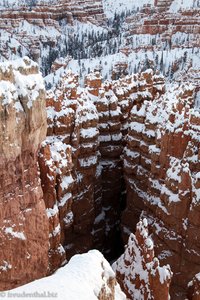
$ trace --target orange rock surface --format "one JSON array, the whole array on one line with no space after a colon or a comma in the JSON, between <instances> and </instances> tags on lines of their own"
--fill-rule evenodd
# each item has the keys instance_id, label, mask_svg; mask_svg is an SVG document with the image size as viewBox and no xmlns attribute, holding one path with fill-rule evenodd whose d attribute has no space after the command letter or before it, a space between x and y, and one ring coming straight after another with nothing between
<instances>
[{"instance_id":1,"label":"orange rock surface","mask_svg":"<svg viewBox=\"0 0 200 300\"><path fill-rule=\"evenodd\" d=\"M37 65L27 58L12 63L5 63L0 66L0 177L0 245L1 249L0 254L0 290L9 289L46 275L48 271L48 249L49 245L48 228L48 220L46 214L39 174L37 152L43 139L45 138L47 125L46 119L45 102L45 91L42 78L39 73Z\"/></svg>"},{"instance_id":2,"label":"orange rock surface","mask_svg":"<svg viewBox=\"0 0 200 300\"><path fill-rule=\"evenodd\" d=\"M169 300L169 289L172 273L169 266L159 267L159 261L154 255L154 247L153 243L151 239L148 235L147 221L148 220L144 219L138 223L136 227L136 233L129 236L128 244L126 245L124 254L113 264L113 269L115 270L117 279L123 291L126 293L127 299L140 299L149 300L153 299L158 300Z\"/></svg>"}]
</instances>

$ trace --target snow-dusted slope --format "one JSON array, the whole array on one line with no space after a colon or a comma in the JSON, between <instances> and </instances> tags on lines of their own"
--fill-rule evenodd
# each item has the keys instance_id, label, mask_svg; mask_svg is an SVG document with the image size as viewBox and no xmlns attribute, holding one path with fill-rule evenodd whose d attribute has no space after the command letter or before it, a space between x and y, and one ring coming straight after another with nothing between
<instances>
[{"instance_id":1,"label":"snow-dusted slope","mask_svg":"<svg viewBox=\"0 0 200 300\"><path fill-rule=\"evenodd\" d=\"M141 8L145 5L149 4L154 5L154 0L102 0L103 2L104 10L107 17L113 17L115 13L119 14L123 11L136 10Z\"/></svg>"},{"instance_id":2,"label":"snow-dusted slope","mask_svg":"<svg viewBox=\"0 0 200 300\"><path fill-rule=\"evenodd\" d=\"M8 299L13 295L20 300L31 297L42 297L42 295L48 299L54 298L58 300L90 300L105 299L125 300L126 298L122 292L118 284L115 283L115 274L111 267L100 252L96 250L92 250L85 254L74 256L67 265L59 269L56 273L51 276L40 279L23 286L17 288L3 293L4 299ZM107 282L110 280L111 282L113 278L113 283ZM102 297L102 293L104 293L104 298ZM114 293L112 290L113 287Z\"/></svg>"},{"instance_id":3,"label":"snow-dusted slope","mask_svg":"<svg viewBox=\"0 0 200 300\"><path fill-rule=\"evenodd\" d=\"M189 0L185 1L181 0L174 0L171 5L169 11L175 13L176 13L180 10L190 9L192 8L196 8L200 7L200 1L198 0Z\"/></svg>"},{"instance_id":4,"label":"snow-dusted slope","mask_svg":"<svg viewBox=\"0 0 200 300\"><path fill-rule=\"evenodd\" d=\"M59 1L57 0L2 0L0 4L0 9L4 7L11 8L16 8L22 6L31 6L43 4L47 4L50 5L55 4Z\"/></svg>"},{"instance_id":5,"label":"snow-dusted slope","mask_svg":"<svg viewBox=\"0 0 200 300\"><path fill-rule=\"evenodd\" d=\"M57 58L70 56L72 59L70 67L82 77L96 65L103 67L104 77L109 78L112 72L113 63L123 60L128 61L129 72L137 72L145 69L145 66L161 70L168 78L172 78L177 71L187 70L190 65L194 66L199 65L199 59L195 59L199 54L199 46L200 37L198 25L200 0L140 0L99 0L94 3L88 0L80 2L80 9L77 5L75 0L68 1L60 0L35 0L24 1L4 0L0 5L1 14L0 25L1 34L0 39L0 61L14 59L20 56L28 55L40 65L42 71L45 76L52 72L51 66ZM16 9L14 19L10 10L23 6L23 15ZM180 11L192 8L193 12L187 12L190 17ZM178 17L173 17L175 12ZM30 7L24 8L25 4ZM48 3L48 5L40 6Z\"/></svg>"}]
</instances>

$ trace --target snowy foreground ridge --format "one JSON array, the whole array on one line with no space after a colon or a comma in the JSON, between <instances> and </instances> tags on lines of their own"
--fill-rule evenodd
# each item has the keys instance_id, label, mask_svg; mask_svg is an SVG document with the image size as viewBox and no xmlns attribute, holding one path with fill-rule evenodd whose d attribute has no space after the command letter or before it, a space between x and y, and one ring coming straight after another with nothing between
<instances>
[{"instance_id":1,"label":"snowy foreground ridge","mask_svg":"<svg viewBox=\"0 0 200 300\"><path fill-rule=\"evenodd\" d=\"M112 292L108 284L108 280L115 278L115 274L111 267L100 252L96 250L92 250L85 254L77 255L72 257L68 264L61 268L51 276L40 279L12 290L0 293L0 300L3 295L3 299L18 298L16 299L42 298L62 300L95 300L99 299L99 295L105 287L105 292L108 300ZM115 286L115 300L124 300L127 299L117 283Z\"/></svg>"}]
</instances>

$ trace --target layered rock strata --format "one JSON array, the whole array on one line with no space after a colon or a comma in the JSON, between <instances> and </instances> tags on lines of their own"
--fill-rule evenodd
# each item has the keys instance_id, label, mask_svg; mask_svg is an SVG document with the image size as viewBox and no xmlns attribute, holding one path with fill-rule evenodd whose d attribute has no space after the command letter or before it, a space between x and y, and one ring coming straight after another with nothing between
<instances>
[{"instance_id":1,"label":"layered rock strata","mask_svg":"<svg viewBox=\"0 0 200 300\"><path fill-rule=\"evenodd\" d=\"M69 55L76 59L81 73L87 73L88 68L103 61L109 64L109 70L113 69L112 54L117 54L118 59L128 61L129 70L135 73L149 67L160 68L169 79L182 70L187 71L189 67L199 65L198 59L200 38L199 31L199 1L182 1L170 0L142 1L144 5L139 4L140 9L136 12L137 5L131 13L125 4L123 14L119 6L119 16L113 14L114 21L108 20L106 6L113 5L113 1L105 1L99 0L94 2L90 0L82 1L75 1L55 0L49 4L45 1L27 2L28 1L4 2L0 7L1 20L0 27L2 34L0 38L0 60L11 59L24 55L28 55L40 64L42 70L45 75L51 73L51 65L58 58ZM85 62L82 58L93 58L97 60L90 65L90 61ZM119 1L114 5L115 11ZM105 76L110 76L108 71Z\"/></svg>"},{"instance_id":2,"label":"layered rock strata","mask_svg":"<svg viewBox=\"0 0 200 300\"><path fill-rule=\"evenodd\" d=\"M135 235L131 234L127 243L124 254L114 263L112 267L115 270L117 279L122 289L126 293L127 299L147 299L152 300L150 299L161 300L159 299L168 300L169 298L169 287L172 275L171 271L169 266L159 267L159 261L154 255L154 247L153 242L149 236L148 238L148 229L147 220L145 219L137 224L136 231Z\"/></svg>"},{"instance_id":3,"label":"layered rock strata","mask_svg":"<svg viewBox=\"0 0 200 300\"><path fill-rule=\"evenodd\" d=\"M5 19L10 20L10 27L14 24L18 23L22 20L25 20L29 21L35 25L43 26L45 21L47 25L51 25L55 26L59 20L65 19L72 25L75 19L84 22L88 21L92 23L99 24L103 23L105 17L103 10L102 1L98 0L94 2L90 0L82 1L77 2L73 0L68 1L64 0L57 0L53 1L52 6L46 1L41 0L34 4L27 2L20 1L21 3L17 2L13 5L9 3L5 5L0 6L0 10L2 18L1 21L1 25L5 24Z\"/></svg>"},{"instance_id":4,"label":"layered rock strata","mask_svg":"<svg viewBox=\"0 0 200 300\"><path fill-rule=\"evenodd\" d=\"M46 119L45 100L45 90L42 77L38 70L38 66L27 58L25 58L11 63L5 63L0 65L0 172L0 186L1 184L0 196L0 290L8 289L46 275L48 271L48 220L46 214L39 174L37 152L43 139L45 138L47 125Z\"/></svg>"},{"instance_id":5,"label":"layered rock strata","mask_svg":"<svg viewBox=\"0 0 200 300\"><path fill-rule=\"evenodd\" d=\"M102 83L101 75L97 70L86 77L84 89L79 87L77 76L68 71L64 72L56 87L48 92L46 98L48 131L39 153L39 160L41 183L39 179L37 160L37 150L46 134L45 95L41 77L35 64L27 58L15 63L12 68L9 64L3 64L1 69L1 98L2 124L1 137L2 187L1 234L2 249L13 249L3 254L1 268L3 290L42 276L55 270L74 254L84 252L94 247L101 249L110 259L119 249L119 233L121 214L126 205L121 224L123 238L126 243L128 235L135 230L136 224L141 214L148 219L151 233L156 245L155 251L161 263L170 263L174 275L174 289L171 293L174 299L180 299L188 283L199 270L198 220L199 208L199 91L198 73L190 70L195 84L184 84L176 83L170 86L166 85L163 76L150 70L114 81ZM19 265L26 269L28 260L31 264L26 273L19 272ZM20 249L17 256L13 254L14 249ZM124 179L125 180L127 197L125 197ZM36 252L40 259L40 264L36 256Z\"/></svg>"},{"instance_id":6,"label":"layered rock strata","mask_svg":"<svg viewBox=\"0 0 200 300\"><path fill-rule=\"evenodd\" d=\"M1 44L0 46L1 60L12 59L26 55L30 56L35 61L39 63L43 70L48 68L48 74L50 71L51 65L57 57L67 56L68 52L66 52L74 27L75 31L79 22L91 24L87 27L95 28L98 26L102 30L101 26L105 23L105 17L101 0L98 0L94 2L90 0L82 1L76 1L72 0L68 1L62 0L56 0L50 3L46 1L38 1L34 3L30 1L21 1L14 3L0 4L0 13L1 17L0 22L0 27L2 34L0 36ZM80 33L76 32L74 34Z\"/></svg>"},{"instance_id":7,"label":"layered rock strata","mask_svg":"<svg viewBox=\"0 0 200 300\"><path fill-rule=\"evenodd\" d=\"M101 244L100 248L107 256L112 255L110 252L112 248L112 244L116 242L116 248L119 241L119 234L117 228L119 228L120 210L120 200L123 182L122 173L122 162L120 157L123 148L122 143L121 122L120 122L122 114L120 107L118 103L118 99L113 91L110 83L102 84L102 79L98 71L88 75L85 82L88 95L95 105L98 114L99 146L98 148L100 153L99 166L101 173L101 198L95 200L96 211L94 232L97 242ZM103 232L102 239L99 238L99 233Z\"/></svg>"},{"instance_id":8,"label":"layered rock strata","mask_svg":"<svg viewBox=\"0 0 200 300\"><path fill-rule=\"evenodd\" d=\"M47 97L48 135L40 151L39 160L44 197L50 222L50 258L52 271L65 260L64 246L68 258L76 252L83 252L95 246L109 255L113 241L117 242L119 235L115 227L119 229L120 207L120 198L122 186L122 161L120 157L122 150L122 136L120 119L122 115L118 103L118 99L115 95L110 84L103 85L99 72L93 73L86 78L86 88L81 90L78 86L78 78L68 71L61 79L55 90L48 92Z\"/></svg>"},{"instance_id":9,"label":"layered rock strata","mask_svg":"<svg viewBox=\"0 0 200 300\"><path fill-rule=\"evenodd\" d=\"M129 131L127 137L127 145L124 151L124 173L126 181L127 191L127 206L122 219L124 235L135 227L136 220L142 211L149 219L151 233L156 245L156 253L161 261L170 264L174 273L174 282L177 292L173 291L173 299L179 299L186 288L188 281L199 271L199 247L197 239L199 223L198 224L199 199L199 142L199 92L197 92L196 86L191 84L184 85L177 85L166 91L163 95L158 93L148 100L141 101L139 107L135 106L131 109Z\"/></svg>"},{"instance_id":10,"label":"layered rock strata","mask_svg":"<svg viewBox=\"0 0 200 300\"><path fill-rule=\"evenodd\" d=\"M84 89L78 88L78 77L67 71L55 89L48 92L47 103L48 125L48 136L41 149L39 159L44 197L50 222L50 256L52 260L52 270L65 260L64 246L68 259L73 253L86 251L92 247L96 247L109 257L119 255L121 250L119 246L120 234L119 230L120 224L121 212L125 204L125 191L122 168L122 161L121 154L126 142L125 137L127 133L130 113L135 102L138 106L145 97L152 96L149 91L163 93L163 78L148 71L136 76L128 76L112 83L107 82L103 84L100 72L96 71L86 77Z\"/></svg>"},{"instance_id":11,"label":"layered rock strata","mask_svg":"<svg viewBox=\"0 0 200 300\"><path fill-rule=\"evenodd\" d=\"M49 93L47 99L48 131L48 135L42 146L39 157L39 161L41 172L42 185L44 193L44 198L50 223L50 241L51 245L50 256L52 259L52 268L56 269L61 261L65 260L65 254L62 247L64 245L68 259L73 254L79 252L84 252L92 248L92 230L95 217L94 206L95 185L98 175L97 165L99 153L97 149L99 132L97 128L98 118L96 107L92 103L84 92L79 92L77 79L78 78L69 72L61 79L60 86L53 93ZM55 253L57 253L57 258L55 261Z\"/></svg>"}]
</instances>

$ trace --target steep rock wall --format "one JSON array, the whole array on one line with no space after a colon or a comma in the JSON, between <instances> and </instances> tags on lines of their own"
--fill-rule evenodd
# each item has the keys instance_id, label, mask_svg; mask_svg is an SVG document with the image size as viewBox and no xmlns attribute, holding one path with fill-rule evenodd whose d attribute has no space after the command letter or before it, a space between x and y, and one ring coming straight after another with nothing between
<instances>
[{"instance_id":1,"label":"steep rock wall","mask_svg":"<svg viewBox=\"0 0 200 300\"><path fill-rule=\"evenodd\" d=\"M54 261L56 252L58 257L52 264L52 269L56 268L65 258L63 246L69 259L73 253L86 251L92 247L98 248L110 258L119 255L122 250L119 245L120 235L120 224L121 212L125 205L125 189L123 175L121 154L126 143L125 137L128 131L130 111L134 104L139 105L143 98L151 96L149 91L163 93L163 78L155 75L151 71L135 76L128 76L117 81L103 83L99 72L95 71L86 77L85 88L78 87L78 77L69 72L65 73L56 88L48 93L47 103L48 125L48 136L41 149L39 159L44 197L50 222L50 241L52 241L50 255Z\"/></svg>"},{"instance_id":2,"label":"steep rock wall","mask_svg":"<svg viewBox=\"0 0 200 300\"><path fill-rule=\"evenodd\" d=\"M40 152L39 159L44 197L50 222L50 240L51 244L50 255L55 261L55 251L58 255L57 261L52 262L52 268L56 269L60 263L60 256L64 257L64 245L68 259L76 252L84 252L92 248L92 230L95 217L95 206L94 202L95 188L95 184L98 178L97 161L98 163L98 138L99 132L97 128L98 117L96 108L84 93L79 93L77 88L78 86L77 77L68 71L61 80L60 85L53 93L49 93L47 100L48 130L48 134L47 138L43 144Z\"/></svg>"},{"instance_id":3,"label":"steep rock wall","mask_svg":"<svg viewBox=\"0 0 200 300\"><path fill-rule=\"evenodd\" d=\"M7 64L3 65L1 73L2 141L2 185L7 187L2 190L2 205L9 207L2 211L2 224L1 229L2 243L7 249L14 243L13 248L28 251L22 258L19 250L20 259L12 252L3 253L1 269L3 275L2 289L6 289L44 275L55 270L74 254L84 252L94 247L101 249L109 257L113 257L113 249L119 248L119 233L121 213L125 206L124 179L126 184L126 208L122 215L122 233L125 243L130 232L135 232L136 224L141 214L148 218L151 233L156 245L155 251L161 263L171 263L176 289L171 292L175 300L182 296L188 282L198 272L199 266L198 224L199 204L199 102L198 83L181 85L177 82L169 88L162 76L150 70L114 81L102 83L100 73L96 71L87 76L84 89L79 87L77 76L68 71L64 73L56 87L47 93L46 103L48 128L46 140L42 144L38 158L41 174L41 183L38 179L37 150L45 136L46 126L44 107L44 87L36 65L26 58L21 64L16 63L13 68ZM32 268L19 276L18 264L26 267L27 260L30 260ZM40 265L34 253L38 253L41 258ZM9 165L9 173L5 171Z\"/></svg>"},{"instance_id":4,"label":"steep rock wall","mask_svg":"<svg viewBox=\"0 0 200 300\"><path fill-rule=\"evenodd\" d=\"M156 95L150 100L142 101L139 108L133 107L130 115L131 119L127 139L128 143L124 153L124 170L127 187L127 207L123 215L123 230L125 234L131 229L135 227L135 221L132 216L135 215L137 219L141 212L149 218L150 228L157 246L156 253L161 261L171 265L174 276L174 283L177 289L172 292L174 299L181 297L183 291L186 287L188 282L199 269L199 248L197 240L198 233L199 189L199 163L198 159L199 151L199 112L196 89L195 85L177 85L162 95Z\"/></svg>"},{"instance_id":5,"label":"steep rock wall","mask_svg":"<svg viewBox=\"0 0 200 300\"><path fill-rule=\"evenodd\" d=\"M41 142L45 138L47 125L46 121L45 100L45 91L42 78L38 71L38 66L27 58L11 63L5 63L0 65L0 174L0 183L1 187L0 196L0 245L1 249L0 256L0 290L8 289L46 275L48 270L48 220L46 215L38 169L37 152Z\"/></svg>"}]
</instances>

